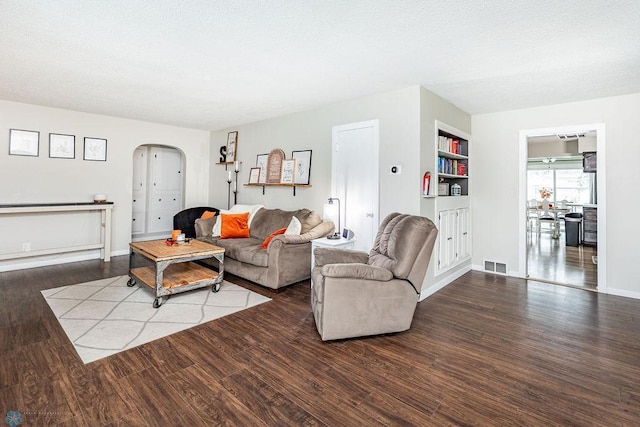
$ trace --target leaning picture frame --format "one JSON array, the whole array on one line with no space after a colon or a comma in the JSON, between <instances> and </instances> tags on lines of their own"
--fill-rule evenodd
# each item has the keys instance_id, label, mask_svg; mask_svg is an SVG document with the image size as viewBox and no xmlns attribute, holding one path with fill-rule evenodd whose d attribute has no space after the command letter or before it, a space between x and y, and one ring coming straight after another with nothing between
<instances>
[{"instance_id":1,"label":"leaning picture frame","mask_svg":"<svg viewBox=\"0 0 640 427\"><path fill-rule=\"evenodd\" d=\"M232 163L236 161L237 155L237 147L238 131L233 131L228 133L227 139L226 150L226 163Z\"/></svg>"},{"instance_id":2,"label":"leaning picture frame","mask_svg":"<svg viewBox=\"0 0 640 427\"><path fill-rule=\"evenodd\" d=\"M10 129L9 148L9 155L30 156L39 157L39 138L40 132L20 129Z\"/></svg>"},{"instance_id":3,"label":"leaning picture frame","mask_svg":"<svg viewBox=\"0 0 640 427\"><path fill-rule=\"evenodd\" d=\"M107 140L102 138L84 137L84 155L83 159L93 161L106 161L107 155Z\"/></svg>"},{"instance_id":4,"label":"leaning picture frame","mask_svg":"<svg viewBox=\"0 0 640 427\"><path fill-rule=\"evenodd\" d=\"M58 158L75 159L75 135L49 133L49 158Z\"/></svg>"},{"instance_id":5,"label":"leaning picture frame","mask_svg":"<svg viewBox=\"0 0 640 427\"><path fill-rule=\"evenodd\" d=\"M261 173L261 169L258 167L250 168L249 179L248 183L251 184L259 184L260 177Z\"/></svg>"},{"instance_id":6,"label":"leaning picture frame","mask_svg":"<svg viewBox=\"0 0 640 427\"><path fill-rule=\"evenodd\" d=\"M295 161L295 177L294 184L308 185L310 181L311 160L312 150L301 150L299 151L292 151L292 157Z\"/></svg>"},{"instance_id":7,"label":"leaning picture frame","mask_svg":"<svg viewBox=\"0 0 640 427\"><path fill-rule=\"evenodd\" d=\"M286 159L282 161L281 167L280 182L282 184L295 184L295 177L296 159Z\"/></svg>"},{"instance_id":8,"label":"leaning picture frame","mask_svg":"<svg viewBox=\"0 0 640 427\"><path fill-rule=\"evenodd\" d=\"M259 179L258 183L262 184L266 183L266 175L268 160L268 154L258 154L256 160L256 167L261 169L260 170Z\"/></svg>"}]
</instances>

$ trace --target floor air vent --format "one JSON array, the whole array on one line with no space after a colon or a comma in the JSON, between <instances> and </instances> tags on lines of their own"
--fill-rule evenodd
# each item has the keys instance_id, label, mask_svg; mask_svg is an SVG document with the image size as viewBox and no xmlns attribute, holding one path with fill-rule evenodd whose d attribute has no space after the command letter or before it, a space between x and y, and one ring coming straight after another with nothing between
<instances>
[{"instance_id":1,"label":"floor air vent","mask_svg":"<svg viewBox=\"0 0 640 427\"><path fill-rule=\"evenodd\" d=\"M501 263L492 261L486 261L485 259L484 263L484 267L485 271L497 273L498 274L502 274L506 275L507 273L507 267L505 263Z\"/></svg>"}]
</instances>

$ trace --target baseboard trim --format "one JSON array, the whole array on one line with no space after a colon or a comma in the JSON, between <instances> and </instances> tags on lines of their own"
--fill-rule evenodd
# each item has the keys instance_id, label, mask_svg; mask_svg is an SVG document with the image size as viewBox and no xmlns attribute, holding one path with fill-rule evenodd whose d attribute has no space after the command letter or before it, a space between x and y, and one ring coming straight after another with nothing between
<instances>
[{"instance_id":1,"label":"baseboard trim","mask_svg":"<svg viewBox=\"0 0 640 427\"><path fill-rule=\"evenodd\" d=\"M607 287L607 289L603 291L604 293L612 295L631 298L636 299L640 299L640 292L617 289L609 287Z\"/></svg>"},{"instance_id":2,"label":"baseboard trim","mask_svg":"<svg viewBox=\"0 0 640 427\"><path fill-rule=\"evenodd\" d=\"M419 301L422 301L433 294L442 289L449 284L458 278L470 271L471 271L471 265L466 265L460 269L453 272L442 277L434 284L428 288L422 290L419 296Z\"/></svg>"},{"instance_id":3,"label":"baseboard trim","mask_svg":"<svg viewBox=\"0 0 640 427\"><path fill-rule=\"evenodd\" d=\"M95 259L100 259L100 251L93 251L93 252L76 255L70 255L64 256L58 255L52 258L44 259L36 259L26 260L23 258L23 262L8 263L0 266L0 272L4 272L18 270L34 268L53 265L70 263ZM111 256L129 255L129 250L122 250L120 251L112 251Z\"/></svg>"}]
</instances>

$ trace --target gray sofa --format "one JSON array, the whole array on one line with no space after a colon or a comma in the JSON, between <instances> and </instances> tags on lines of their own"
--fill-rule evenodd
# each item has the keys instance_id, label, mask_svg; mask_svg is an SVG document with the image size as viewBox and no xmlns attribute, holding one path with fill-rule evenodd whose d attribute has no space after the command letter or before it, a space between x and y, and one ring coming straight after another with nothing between
<instances>
[{"instance_id":1,"label":"gray sofa","mask_svg":"<svg viewBox=\"0 0 640 427\"><path fill-rule=\"evenodd\" d=\"M332 234L335 227L332 221L323 222L318 214L307 209L292 211L261 208L254 215L249 226L250 238L235 238L223 239L211 235L215 219L196 219L195 224L196 238L225 248L224 272L225 271L272 289L277 289L311 278L311 240ZM293 216L299 219L302 226L300 235L276 235L270 242L266 249L260 249L264 239L276 230L287 227ZM211 259L209 263L217 268L217 260Z\"/></svg>"}]
</instances>

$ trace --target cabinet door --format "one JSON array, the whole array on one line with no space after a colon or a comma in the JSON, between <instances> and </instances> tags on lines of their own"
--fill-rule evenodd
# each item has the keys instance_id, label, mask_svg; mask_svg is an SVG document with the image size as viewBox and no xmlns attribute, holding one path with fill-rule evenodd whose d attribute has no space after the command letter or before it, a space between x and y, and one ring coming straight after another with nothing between
<instances>
[{"instance_id":1,"label":"cabinet door","mask_svg":"<svg viewBox=\"0 0 640 427\"><path fill-rule=\"evenodd\" d=\"M145 233L146 229L145 213L146 209L147 173L148 147L139 147L134 151L133 160L132 200L132 234L138 234Z\"/></svg>"},{"instance_id":2,"label":"cabinet door","mask_svg":"<svg viewBox=\"0 0 640 427\"><path fill-rule=\"evenodd\" d=\"M456 252L458 261L465 260L471 256L470 225L469 208L460 208L456 210L457 222L457 228L456 232L457 248Z\"/></svg>"},{"instance_id":3,"label":"cabinet door","mask_svg":"<svg viewBox=\"0 0 640 427\"><path fill-rule=\"evenodd\" d=\"M455 262L455 242L454 238L455 234L456 216L455 210L439 211L439 232L438 255L438 269L441 270L445 269Z\"/></svg>"},{"instance_id":4,"label":"cabinet door","mask_svg":"<svg viewBox=\"0 0 640 427\"><path fill-rule=\"evenodd\" d=\"M134 211L132 215L132 234L137 234L144 233L145 231L145 216L144 212L136 212Z\"/></svg>"},{"instance_id":5,"label":"cabinet door","mask_svg":"<svg viewBox=\"0 0 640 427\"><path fill-rule=\"evenodd\" d=\"M179 150L155 147L151 149L151 179L152 191L165 191L178 192L182 190L182 157Z\"/></svg>"},{"instance_id":6,"label":"cabinet door","mask_svg":"<svg viewBox=\"0 0 640 427\"><path fill-rule=\"evenodd\" d=\"M146 147L139 147L134 151L133 160L133 178L132 187L134 192L142 192L142 193L146 192L147 170L147 153L148 151Z\"/></svg>"},{"instance_id":7,"label":"cabinet door","mask_svg":"<svg viewBox=\"0 0 640 427\"><path fill-rule=\"evenodd\" d=\"M178 150L160 147L151 147L149 151L149 176L150 182L148 186L148 216L147 233L169 232L173 227L173 216L183 208L182 160L182 155Z\"/></svg>"},{"instance_id":8,"label":"cabinet door","mask_svg":"<svg viewBox=\"0 0 640 427\"><path fill-rule=\"evenodd\" d=\"M133 192L132 207L132 211L135 215L135 213L140 213L140 212L144 213L146 208L144 207L146 206L145 201L145 194L142 192L135 191Z\"/></svg>"},{"instance_id":9,"label":"cabinet door","mask_svg":"<svg viewBox=\"0 0 640 427\"><path fill-rule=\"evenodd\" d=\"M167 232L173 229L173 214L164 210L159 212L149 212L149 221L148 228L147 232L152 233Z\"/></svg>"}]
</instances>

